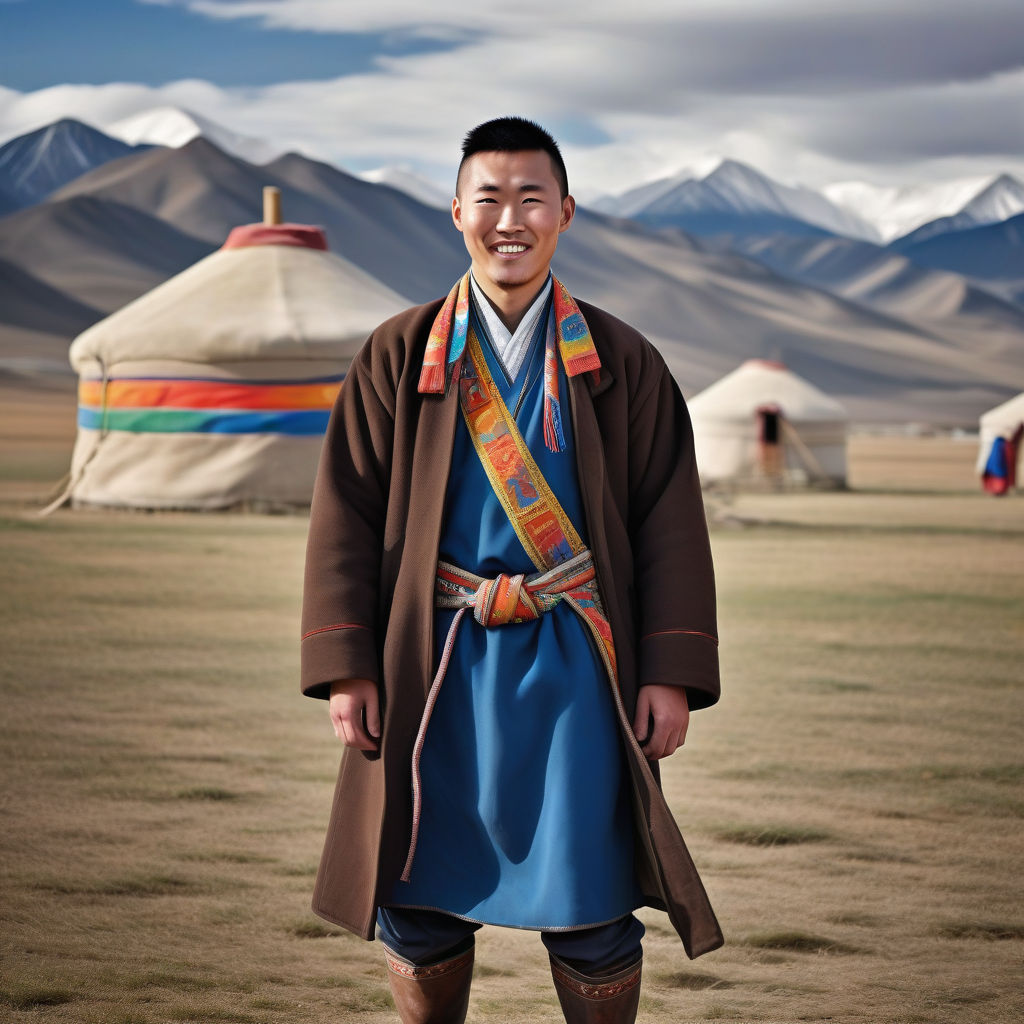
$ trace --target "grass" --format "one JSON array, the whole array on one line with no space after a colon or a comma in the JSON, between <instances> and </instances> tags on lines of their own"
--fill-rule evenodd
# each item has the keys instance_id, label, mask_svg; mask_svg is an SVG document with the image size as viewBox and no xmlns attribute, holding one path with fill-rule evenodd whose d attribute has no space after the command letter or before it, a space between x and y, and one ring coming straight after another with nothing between
<instances>
[{"instance_id":1,"label":"grass","mask_svg":"<svg viewBox=\"0 0 1024 1024\"><path fill-rule=\"evenodd\" d=\"M346 934L343 930L330 926L320 920L304 920L288 927L287 932L299 938L326 938L339 937Z\"/></svg>"},{"instance_id":2,"label":"grass","mask_svg":"<svg viewBox=\"0 0 1024 1024\"><path fill-rule=\"evenodd\" d=\"M120 878L93 882L76 882L65 880L39 883L37 888L59 895L137 896L145 897L189 894L200 890L200 886L190 880L173 876L159 875Z\"/></svg>"},{"instance_id":3,"label":"grass","mask_svg":"<svg viewBox=\"0 0 1024 1024\"><path fill-rule=\"evenodd\" d=\"M940 925L935 932L944 938L959 939L978 939L988 941L1003 941L1024 940L1024 924L1014 923L970 922L957 922Z\"/></svg>"},{"instance_id":4,"label":"grass","mask_svg":"<svg viewBox=\"0 0 1024 1024\"><path fill-rule=\"evenodd\" d=\"M711 832L714 837L723 841L758 847L769 847L822 842L833 838L832 833L821 829L780 825L770 826L750 826L736 825L717 828Z\"/></svg>"},{"instance_id":5,"label":"grass","mask_svg":"<svg viewBox=\"0 0 1024 1024\"><path fill-rule=\"evenodd\" d=\"M849 954L859 952L856 948L836 940L797 930L778 931L755 933L747 936L744 940L745 944L758 949L779 950L803 953L812 953Z\"/></svg>"},{"instance_id":6,"label":"grass","mask_svg":"<svg viewBox=\"0 0 1024 1024\"><path fill-rule=\"evenodd\" d=\"M49 1007L61 1005L72 1002L74 998L72 993L63 989L45 986L29 986L16 985L0 988L0 1006L5 1006L17 1010L29 1010L38 1007Z\"/></svg>"},{"instance_id":7,"label":"grass","mask_svg":"<svg viewBox=\"0 0 1024 1024\"><path fill-rule=\"evenodd\" d=\"M238 799L240 794L220 787L212 786L198 786L179 791L176 795L177 799L192 800L204 800L221 801Z\"/></svg>"},{"instance_id":8,"label":"grass","mask_svg":"<svg viewBox=\"0 0 1024 1024\"><path fill-rule=\"evenodd\" d=\"M712 989L724 989L732 987L732 983L715 975L694 971L662 971L656 975L654 980L660 985L666 985L670 987L693 991L702 991Z\"/></svg>"},{"instance_id":9,"label":"grass","mask_svg":"<svg viewBox=\"0 0 1024 1024\"><path fill-rule=\"evenodd\" d=\"M756 526L712 532L720 601L723 702L693 716L685 748L662 765L664 787L726 933L726 946L690 965L664 913L646 908L644 1020L832 1020L841 1024L962 1024L965 1012L992 1024L1017 1024L1024 1016L1019 980L1019 880L1024 691L1019 685L1024 527L1019 498L997 502L969 493L900 494L741 495L731 508ZM4 828L0 832L0 1018L80 1024L161 1024L190 1021L327 1024L394 1022L380 949L312 916L309 905L340 753L322 704L299 696L297 642L305 521L300 517L74 514L63 511L44 521L22 517L34 485L0 447L0 682ZM558 1019L545 953L534 933L483 928L479 935L471 1020L533 1024Z\"/></svg>"}]
</instances>

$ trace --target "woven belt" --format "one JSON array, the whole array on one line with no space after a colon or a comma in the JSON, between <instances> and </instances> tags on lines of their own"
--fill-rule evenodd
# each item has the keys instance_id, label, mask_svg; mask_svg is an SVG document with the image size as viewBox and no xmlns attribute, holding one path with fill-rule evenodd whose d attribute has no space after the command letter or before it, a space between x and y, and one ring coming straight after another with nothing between
<instances>
[{"instance_id":1,"label":"woven belt","mask_svg":"<svg viewBox=\"0 0 1024 1024\"><path fill-rule=\"evenodd\" d=\"M578 595L596 593L594 564L590 551L585 549L577 555L542 573L509 575L502 574L490 579L478 576L443 561L438 562L435 583L435 608L457 609L447 634L438 668L427 697L412 756L413 817L410 846L401 879L409 881L417 843L422 803L419 763L429 721L447 670L455 639L464 616L471 608L475 620L483 626L491 627L536 620L566 598L577 613L583 614L576 599Z\"/></svg>"}]
</instances>

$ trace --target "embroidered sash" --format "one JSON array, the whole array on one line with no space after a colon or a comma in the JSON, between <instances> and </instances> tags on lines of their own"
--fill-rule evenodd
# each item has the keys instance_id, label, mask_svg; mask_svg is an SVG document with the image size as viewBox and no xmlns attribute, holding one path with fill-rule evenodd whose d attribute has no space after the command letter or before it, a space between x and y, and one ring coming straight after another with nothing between
<instances>
[{"instance_id":1,"label":"embroidered sash","mask_svg":"<svg viewBox=\"0 0 1024 1024\"><path fill-rule=\"evenodd\" d=\"M558 359L559 355L569 377L588 371L599 374L601 363L585 320L566 288L552 274L554 315L554 329L549 328L546 339L544 369L544 439L549 450L559 452L564 450L565 444L561 421L558 376ZM419 393L445 394L450 379L461 373L469 330L469 270L452 289L435 319L429 336L418 386Z\"/></svg>"},{"instance_id":2,"label":"embroidered sash","mask_svg":"<svg viewBox=\"0 0 1024 1024\"><path fill-rule=\"evenodd\" d=\"M533 574L501 575L489 580L439 560L435 580L435 607L458 609L449 628L437 672L429 690L412 757L413 818L410 845L401 880L409 881L417 844L422 805L419 765L428 724L445 676L459 626L469 608L480 625L491 627L534 620L564 601L573 609L591 634L613 688L618 689L617 663L611 629L600 599L592 556L543 476L491 376L474 328L468 326L460 379L460 404L473 444L497 498L538 571Z\"/></svg>"},{"instance_id":3,"label":"embroidered sash","mask_svg":"<svg viewBox=\"0 0 1024 1024\"><path fill-rule=\"evenodd\" d=\"M460 383L460 402L469 433L490 483L512 526L539 573L549 573L557 566L587 551L579 535L542 474L491 376L475 331L470 327ZM617 685L614 650L610 628L602 607L595 579L591 577L590 591L575 609L586 621L597 642L613 685Z\"/></svg>"}]
</instances>

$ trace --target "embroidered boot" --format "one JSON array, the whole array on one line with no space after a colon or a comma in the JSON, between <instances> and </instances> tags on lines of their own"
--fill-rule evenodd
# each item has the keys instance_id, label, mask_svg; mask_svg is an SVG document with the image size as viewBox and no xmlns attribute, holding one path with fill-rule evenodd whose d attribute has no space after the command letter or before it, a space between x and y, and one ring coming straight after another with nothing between
<instances>
[{"instance_id":1,"label":"embroidered boot","mask_svg":"<svg viewBox=\"0 0 1024 1024\"><path fill-rule=\"evenodd\" d=\"M623 966L618 966L596 976L585 975L553 955L549 954L553 979L566 1024L634 1024L638 1008L642 967L642 956Z\"/></svg>"},{"instance_id":2,"label":"embroidered boot","mask_svg":"<svg viewBox=\"0 0 1024 1024\"><path fill-rule=\"evenodd\" d=\"M474 944L471 938L467 947L441 961L424 966L416 966L385 946L389 982L396 1007L402 1024L464 1024L467 1012L474 957Z\"/></svg>"}]
</instances>

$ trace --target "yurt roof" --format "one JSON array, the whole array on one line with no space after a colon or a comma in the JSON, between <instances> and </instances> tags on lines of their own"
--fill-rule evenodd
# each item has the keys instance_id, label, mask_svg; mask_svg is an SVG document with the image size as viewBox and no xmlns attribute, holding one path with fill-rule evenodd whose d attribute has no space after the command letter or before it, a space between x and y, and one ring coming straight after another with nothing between
<instances>
[{"instance_id":1,"label":"yurt roof","mask_svg":"<svg viewBox=\"0 0 1024 1024\"><path fill-rule=\"evenodd\" d=\"M983 414L980 418L980 425L984 428L998 432L1005 431L1013 431L1024 422L1024 392Z\"/></svg>"},{"instance_id":2,"label":"yurt roof","mask_svg":"<svg viewBox=\"0 0 1024 1024\"><path fill-rule=\"evenodd\" d=\"M736 419L752 417L761 409L776 406L783 416L792 421L830 421L845 422L849 417L841 404L779 362L751 358L687 402L692 415L707 418Z\"/></svg>"},{"instance_id":3,"label":"yurt roof","mask_svg":"<svg viewBox=\"0 0 1024 1024\"><path fill-rule=\"evenodd\" d=\"M77 370L86 360L97 359L108 365L126 361L170 358L183 361L224 362L253 359L269 360L328 359L351 355L353 342L362 342L376 325L412 303L349 261L327 250L322 230L308 226L288 224L252 224L235 229L224 246L87 329L73 341L69 357Z\"/></svg>"}]
</instances>

